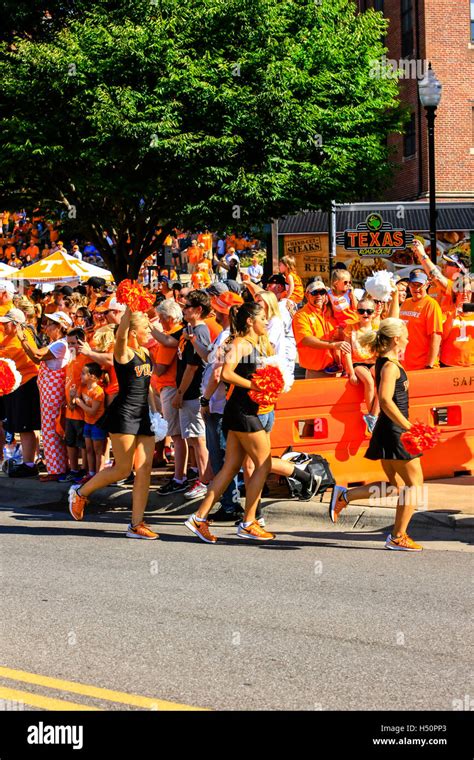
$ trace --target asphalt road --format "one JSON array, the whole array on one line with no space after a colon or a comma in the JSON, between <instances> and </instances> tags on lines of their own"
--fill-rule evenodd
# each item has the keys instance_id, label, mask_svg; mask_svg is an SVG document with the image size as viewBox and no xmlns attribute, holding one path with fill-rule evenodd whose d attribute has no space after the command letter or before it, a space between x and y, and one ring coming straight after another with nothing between
<instances>
[{"instance_id":1,"label":"asphalt road","mask_svg":"<svg viewBox=\"0 0 474 760\"><path fill-rule=\"evenodd\" d=\"M92 516L79 524L58 513L0 509L0 698L7 699L20 692L36 695L41 710L44 697L102 709L161 709L161 700L209 709L384 710L452 710L454 701L474 697L472 678L472 546L459 542L428 541L420 556L384 551L382 535L298 530L292 524L288 533L280 527L277 543L250 545L235 538L234 527L215 528L221 539L215 547L200 543L174 518L152 518L163 538L155 542L124 539L126 516L112 513ZM30 673L83 684L85 693L77 695L58 681L34 683ZM127 693L119 704L109 692L94 693L91 686ZM9 669L26 672L21 681Z\"/></svg>"}]
</instances>

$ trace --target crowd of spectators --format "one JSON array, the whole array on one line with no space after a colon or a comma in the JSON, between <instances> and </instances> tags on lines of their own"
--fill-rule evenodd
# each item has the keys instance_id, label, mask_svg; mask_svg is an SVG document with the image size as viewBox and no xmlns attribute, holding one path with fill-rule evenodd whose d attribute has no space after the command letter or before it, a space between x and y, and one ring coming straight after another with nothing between
<instances>
[{"instance_id":1,"label":"crowd of spectators","mask_svg":"<svg viewBox=\"0 0 474 760\"><path fill-rule=\"evenodd\" d=\"M187 268L191 279L187 285L162 273L156 289L156 305L148 312L152 337L148 346L153 363L153 404L168 422L168 439L156 448L156 462L173 462L173 475L159 488L162 496L179 491L189 500L205 495L209 481L222 465L225 442L222 425L227 389L220 376L223 353L233 329L233 317L244 302L254 301L261 307L266 323L269 349L290 374L309 379L339 377L360 388L361 410L369 437L379 413L374 378L375 356L361 344L361 337L389 316L399 317L407 324L409 341L401 363L407 370L426 370L438 367L474 365L474 314L463 312L462 305L471 301L473 282L465 261L455 255L447 256L443 273L429 261L420 243L414 246L419 265L397 283L388 302L375 301L363 288L353 288L350 272L342 264L333 270L329 285L317 278L304 286L291 257L283 257L278 271L265 280L258 257L252 258L252 247L258 249L258 241L242 238L225 239L207 232L195 235L173 236L167 241L174 263L167 273ZM93 278L76 287L58 286L48 295L28 285L20 295L9 281L0 281L0 357L13 358L23 378L20 388L2 399L3 431L9 446L16 435L20 437L24 461L9 468L9 474L16 477L38 476L38 430L47 471L41 478L78 483L89 479L96 471L108 465L111 456L107 433L97 424L118 391L113 361L114 333L125 309L115 298L114 288L99 278ZM222 498L222 514L232 517L238 512L239 490L235 479ZM13 236L17 225L16 244L23 247L24 227L30 220L3 219L3 235ZM250 253L250 266L241 268L241 253ZM273 408L266 413L266 423L271 431Z\"/></svg>"}]
</instances>

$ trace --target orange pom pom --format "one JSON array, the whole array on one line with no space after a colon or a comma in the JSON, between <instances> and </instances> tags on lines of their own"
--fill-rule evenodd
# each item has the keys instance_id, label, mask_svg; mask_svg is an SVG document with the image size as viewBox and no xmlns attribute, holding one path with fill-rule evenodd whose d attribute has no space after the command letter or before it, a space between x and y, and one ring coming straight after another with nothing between
<instances>
[{"instance_id":1,"label":"orange pom pom","mask_svg":"<svg viewBox=\"0 0 474 760\"><path fill-rule=\"evenodd\" d=\"M279 396L283 391L285 383L281 370L276 365L266 365L255 372L251 378L252 382L257 385L258 389L249 391L249 397L260 406L266 406L273 405L277 400Z\"/></svg>"},{"instance_id":2,"label":"orange pom pom","mask_svg":"<svg viewBox=\"0 0 474 760\"><path fill-rule=\"evenodd\" d=\"M440 434L437 428L423 423L417 420L413 424L410 430L402 434L400 439L407 452L412 455L417 455L434 447L439 442Z\"/></svg>"},{"instance_id":3,"label":"orange pom pom","mask_svg":"<svg viewBox=\"0 0 474 760\"><path fill-rule=\"evenodd\" d=\"M141 284L126 278L117 286L116 297L118 302L127 305L132 312L146 312L154 305L155 297L152 293L145 291Z\"/></svg>"}]
</instances>

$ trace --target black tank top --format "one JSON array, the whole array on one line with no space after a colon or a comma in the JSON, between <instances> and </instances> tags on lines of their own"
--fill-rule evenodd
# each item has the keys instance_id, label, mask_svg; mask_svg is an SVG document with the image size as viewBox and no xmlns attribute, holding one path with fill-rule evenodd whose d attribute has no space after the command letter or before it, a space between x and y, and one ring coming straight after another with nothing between
<instances>
[{"instance_id":1,"label":"black tank top","mask_svg":"<svg viewBox=\"0 0 474 760\"><path fill-rule=\"evenodd\" d=\"M150 357L145 353L141 356L135 350L133 357L127 364L119 364L114 357L114 367L117 377L119 388L119 392L114 402L115 409L120 410L120 416L131 420L141 418L143 413L144 409L148 410L148 394L153 367Z\"/></svg>"},{"instance_id":2,"label":"black tank top","mask_svg":"<svg viewBox=\"0 0 474 760\"><path fill-rule=\"evenodd\" d=\"M394 392L392 399L393 401L404 416L408 418L409 407L408 386L408 378L405 369L401 366L397 364L395 365L399 367L400 373L400 377L396 380ZM377 392L379 391L382 370L386 363L392 360L387 357L380 357L376 359L375 368L375 377Z\"/></svg>"},{"instance_id":3,"label":"black tank top","mask_svg":"<svg viewBox=\"0 0 474 760\"><path fill-rule=\"evenodd\" d=\"M234 386L228 402L233 407L238 407L242 413L256 415L258 410L258 404L251 400L248 394L248 389L238 386ZM260 365L260 354L252 344L252 349L249 355L243 357L234 370L236 374L245 379L250 379Z\"/></svg>"}]
</instances>

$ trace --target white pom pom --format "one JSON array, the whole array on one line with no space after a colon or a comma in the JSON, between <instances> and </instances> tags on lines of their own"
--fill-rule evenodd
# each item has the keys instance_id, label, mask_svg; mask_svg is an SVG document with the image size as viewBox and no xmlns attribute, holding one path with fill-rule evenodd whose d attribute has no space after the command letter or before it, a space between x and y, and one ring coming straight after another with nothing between
<instances>
[{"instance_id":1,"label":"white pom pom","mask_svg":"<svg viewBox=\"0 0 474 760\"><path fill-rule=\"evenodd\" d=\"M392 273L385 270L375 272L372 277L367 278L365 284L365 288L368 294L374 299L386 302L390 300L395 284Z\"/></svg>"},{"instance_id":2,"label":"white pom pom","mask_svg":"<svg viewBox=\"0 0 474 760\"><path fill-rule=\"evenodd\" d=\"M152 412L150 408L150 417L151 429L155 437L155 441L163 440L166 436L168 431L168 423L162 416L159 412Z\"/></svg>"},{"instance_id":3,"label":"white pom pom","mask_svg":"<svg viewBox=\"0 0 474 760\"><path fill-rule=\"evenodd\" d=\"M281 372L283 377L284 383L284 387L282 393L287 393L291 388L294 382L294 377L285 364L281 360L277 355L266 357L262 357L260 360L263 366L269 365L276 366Z\"/></svg>"}]
</instances>

